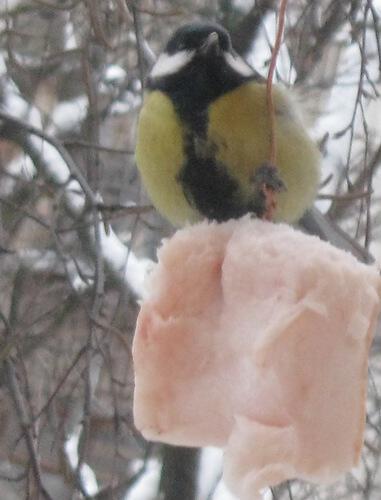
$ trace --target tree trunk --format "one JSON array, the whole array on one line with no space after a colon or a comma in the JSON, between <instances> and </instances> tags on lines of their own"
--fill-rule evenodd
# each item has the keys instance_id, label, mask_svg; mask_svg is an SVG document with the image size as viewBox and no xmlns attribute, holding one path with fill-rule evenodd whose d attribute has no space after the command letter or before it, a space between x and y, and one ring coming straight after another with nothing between
<instances>
[{"instance_id":1,"label":"tree trunk","mask_svg":"<svg viewBox=\"0 0 381 500\"><path fill-rule=\"evenodd\" d=\"M196 500L197 488L197 476L199 461L200 450L195 448L176 447L165 445L162 451L162 470L160 484L161 499L166 500Z\"/></svg>"}]
</instances>

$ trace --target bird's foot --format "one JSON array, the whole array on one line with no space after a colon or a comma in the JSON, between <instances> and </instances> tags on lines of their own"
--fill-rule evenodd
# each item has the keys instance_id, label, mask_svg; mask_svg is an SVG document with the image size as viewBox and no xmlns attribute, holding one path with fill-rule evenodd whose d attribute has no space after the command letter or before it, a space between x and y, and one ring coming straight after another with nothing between
<instances>
[{"instance_id":1,"label":"bird's foot","mask_svg":"<svg viewBox=\"0 0 381 500\"><path fill-rule=\"evenodd\" d=\"M278 170L276 166L266 163L256 169L252 179L254 190L254 196L252 202L252 210L259 218L270 221L273 219L277 206L277 199L276 195L281 192L286 190L286 186L279 176Z\"/></svg>"}]
</instances>

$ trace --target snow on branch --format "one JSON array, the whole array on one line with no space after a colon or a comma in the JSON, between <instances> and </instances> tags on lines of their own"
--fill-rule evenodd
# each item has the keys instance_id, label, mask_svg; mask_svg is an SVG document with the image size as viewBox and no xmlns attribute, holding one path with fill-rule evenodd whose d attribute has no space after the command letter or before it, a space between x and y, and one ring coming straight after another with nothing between
<instances>
[{"instance_id":1,"label":"snow on branch","mask_svg":"<svg viewBox=\"0 0 381 500\"><path fill-rule=\"evenodd\" d=\"M0 109L0 136L17 143L32 160L38 172L46 178L57 189L63 189L65 209L70 216L76 218L80 216L86 217L89 210L98 208L101 203L100 196L93 191L80 170L66 149L60 141L37 128L5 112ZM134 293L141 298L143 294L143 285L146 273L152 263L147 259L140 259L129 249L123 244L110 227L106 233L103 224L99 224L99 231L101 252L108 271L118 282L131 288ZM86 239L85 244L95 251L96 244L93 224L89 224L87 231L81 232L80 236ZM136 207L137 214L140 208Z\"/></svg>"}]
</instances>

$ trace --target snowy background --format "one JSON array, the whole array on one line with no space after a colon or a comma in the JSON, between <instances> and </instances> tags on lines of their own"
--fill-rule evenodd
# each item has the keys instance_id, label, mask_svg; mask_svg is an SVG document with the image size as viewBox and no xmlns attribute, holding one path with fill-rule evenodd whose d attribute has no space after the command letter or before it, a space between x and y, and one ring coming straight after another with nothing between
<instances>
[{"instance_id":1,"label":"snowy background","mask_svg":"<svg viewBox=\"0 0 381 500\"><path fill-rule=\"evenodd\" d=\"M142 95L142 82L169 33L179 24L199 17L221 21L231 32L236 49L265 77L275 33L277 1L263 0L218 1L144 0L133 2L117 0L0 0L0 451L0 489L2 499L37 498L69 499L82 498L146 500L175 498L176 484L165 481L163 464L172 451L145 442L134 429L132 419L133 378L130 347L140 300L145 296L144 283L162 238L171 235L174 230L153 210L140 185L134 162L135 128ZM368 249L381 264L381 57L380 32L381 0L289 0L285 36L277 67L276 80L291 89L301 117L322 151L323 180L316 206L353 241ZM372 349L366 443L360 467L330 489L292 482L264 492L264 499L279 498L380 498L380 408L378 391L381 345L377 336ZM194 457L190 471L186 460L178 464L194 486L188 500L233 500L221 481L222 451L208 448Z\"/></svg>"}]
</instances>

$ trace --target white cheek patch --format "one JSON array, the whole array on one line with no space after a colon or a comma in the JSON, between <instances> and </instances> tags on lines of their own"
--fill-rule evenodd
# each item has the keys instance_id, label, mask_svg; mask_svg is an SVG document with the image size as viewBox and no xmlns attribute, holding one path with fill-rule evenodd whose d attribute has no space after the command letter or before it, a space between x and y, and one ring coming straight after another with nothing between
<instances>
[{"instance_id":1,"label":"white cheek patch","mask_svg":"<svg viewBox=\"0 0 381 500\"><path fill-rule=\"evenodd\" d=\"M250 76L254 73L252 69L249 65L245 63L243 59L239 57L240 56L235 57L230 53L225 51L224 56L225 60L228 65L235 71L243 76Z\"/></svg>"},{"instance_id":2,"label":"white cheek patch","mask_svg":"<svg viewBox=\"0 0 381 500\"><path fill-rule=\"evenodd\" d=\"M169 55L171 54L164 53L160 55L151 72L150 76L154 78L161 77L175 73L189 63L193 57L195 52L183 50L179 52Z\"/></svg>"}]
</instances>

